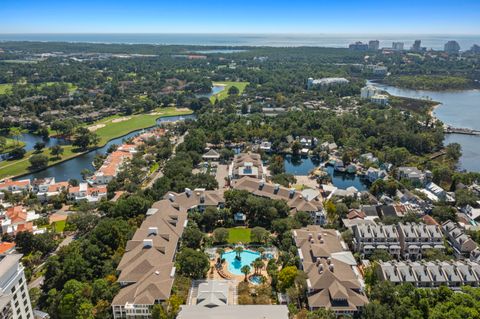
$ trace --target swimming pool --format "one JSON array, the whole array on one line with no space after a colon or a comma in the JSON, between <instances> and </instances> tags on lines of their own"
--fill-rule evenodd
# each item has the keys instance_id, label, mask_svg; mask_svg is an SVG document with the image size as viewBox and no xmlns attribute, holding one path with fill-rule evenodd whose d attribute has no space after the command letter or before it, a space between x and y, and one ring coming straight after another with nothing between
<instances>
[{"instance_id":1,"label":"swimming pool","mask_svg":"<svg viewBox=\"0 0 480 319\"><path fill-rule=\"evenodd\" d=\"M241 258L240 260L236 259L236 251L230 251L223 254L222 257L228 264L228 271L235 275L243 275L241 268L245 265L249 265L253 271L251 264L253 261L261 256L260 253L248 250L245 250L240 254Z\"/></svg>"}]
</instances>

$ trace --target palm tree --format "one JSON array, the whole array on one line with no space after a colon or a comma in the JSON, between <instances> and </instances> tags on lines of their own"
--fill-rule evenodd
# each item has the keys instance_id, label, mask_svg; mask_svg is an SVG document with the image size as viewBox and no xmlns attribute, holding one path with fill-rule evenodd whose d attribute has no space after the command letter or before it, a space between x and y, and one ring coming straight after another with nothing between
<instances>
[{"instance_id":1,"label":"palm tree","mask_svg":"<svg viewBox=\"0 0 480 319\"><path fill-rule=\"evenodd\" d=\"M216 252L219 256L218 260L220 265L221 262L222 264L223 259L222 257L225 252L226 251L222 248L217 248Z\"/></svg>"},{"instance_id":2,"label":"palm tree","mask_svg":"<svg viewBox=\"0 0 480 319\"><path fill-rule=\"evenodd\" d=\"M252 265L252 266L255 270L255 274L258 274L261 269L263 268L264 264L261 258L258 258L254 260L251 265Z\"/></svg>"},{"instance_id":3,"label":"palm tree","mask_svg":"<svg viewBox=\"0 0 480 319\"><path fill-rule=\"evenodd\" d=\"M250 268L251 269L249 265L244 265L243 267L242 265L241 271L245 276L245 277L244 281L247 282L247 277L250 272Z\"/></svg>"},{"instance_id":4,"label":"palm tree","mask_svg":"<svg viewBox=\"0 0 480 319\"><path fill-rule=\"evenodd\" d=\"M236 259L241 260L241 254L244 250L245 249L241 246L237 246L236 248L235 246L236 258Z\"/></svg>"}]
</instances>

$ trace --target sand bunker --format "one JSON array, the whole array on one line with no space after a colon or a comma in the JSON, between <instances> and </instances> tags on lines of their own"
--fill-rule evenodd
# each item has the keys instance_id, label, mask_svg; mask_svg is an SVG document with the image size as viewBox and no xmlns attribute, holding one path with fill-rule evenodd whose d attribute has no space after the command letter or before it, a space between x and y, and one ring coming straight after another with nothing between
<instances>
[{"instance_id":1,"label":"sand bunker","mask_svg":"<svg viewBox=\"0 0 480 319\"><path fill-rule=\"evenodd\" d=\"M112 123L117 123L129 120L130 119L132 118L130 117L123 117L121 118L114 119L113 118Z\"/></svg>"},{"instance_id":2,"label":"sand bunker","mask_svg":"<svg viewBox=\"0 0 480 319\"><path fill-rule=\"evenodd\" d=\"M101 128L105 127L105 124L96 124L98 125L93 125L88 127L88 130L91 132L93 132Z\"/></svg>"}]
</instances>

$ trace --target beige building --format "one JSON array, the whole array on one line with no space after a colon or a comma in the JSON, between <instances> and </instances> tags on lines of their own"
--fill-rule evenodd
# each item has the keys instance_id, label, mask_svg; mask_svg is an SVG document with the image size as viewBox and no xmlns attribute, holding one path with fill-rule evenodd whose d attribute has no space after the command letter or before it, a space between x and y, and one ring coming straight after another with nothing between
<instances>
[{"instance_id":1,"label":"beige building","mask_svg":"<svg viewBox=\"0 0 480 319\"><path fill-rule=\"evenodd\" d=\"M168 200L162 200L157 202L148 210L146 218L131 240L127 242L124 255L117 268L120 273L118 280L121 286L121 290L112 301L112 307L114 318L150 318L152 308L154 304L167 300L170 296L175 274L175 267L174 263L179 241L187 224L187 213Z\"/></svg>"},{"instance_id":2,"label":"beige building","mask_svg":"<svg viewBox=\"0 0 480 319\"><path fill-rule=\"evenodd\" d=\"M237 179L244 177L251 177L259 179L266 179L266 172L260 155L255 153L240 153L234 157L233 161L229 166L229 176L230 180Z\"/></svg>"},{"instance_id":3,"label":"beige building","mask_svg":"<svg viewBox=\"0 0 480 319\"><path fill-rule=\"evenodd\" d=\"M325 308L333 311L338 315L352 315L356 313L369 302L363 291L364 288L363 279L357 267L355 259L351 253L337 230L329 229L324 229L319 226L308 226L305 228L293 230L293 238L298 249L298 254L302 264L302 268L308 277L307 281L308 291L307 290L309 308L313 310L321 308Z\"/></svg>"}]
</instances>

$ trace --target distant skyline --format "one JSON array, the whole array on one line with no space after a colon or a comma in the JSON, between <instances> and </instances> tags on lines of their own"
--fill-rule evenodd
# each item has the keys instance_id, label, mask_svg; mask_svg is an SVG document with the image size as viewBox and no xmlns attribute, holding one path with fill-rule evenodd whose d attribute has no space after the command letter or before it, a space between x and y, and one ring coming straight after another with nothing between
<instances>
[{"instance_id":1,"label":"distant skyline","mask_svg":"<svg viewBox=\"0 0 480 319\"><path fill-rule=\"evenodd\" d=\"M361 1L353 0L331 1L289 1L277 0L253 1L249 0L237 1L215 1L211 0L197 1L187 0L181 1L125 0L84 0L77 2L54 0L3 0L0 9L0 33L242 33L259 33L366 34L480 34L480 0L445 0L389 1L369 0Z\"/></svg>"}]
</instances>

